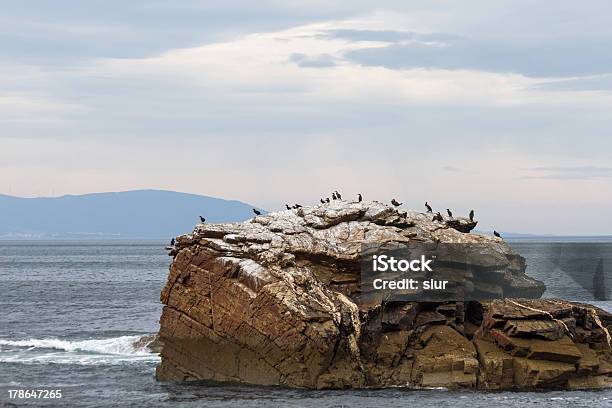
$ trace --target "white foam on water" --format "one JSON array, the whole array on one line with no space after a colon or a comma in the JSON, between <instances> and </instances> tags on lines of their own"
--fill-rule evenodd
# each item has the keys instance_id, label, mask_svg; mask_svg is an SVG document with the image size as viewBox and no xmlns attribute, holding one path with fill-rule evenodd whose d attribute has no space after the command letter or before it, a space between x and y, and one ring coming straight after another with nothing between
<instances>
[{"instance_id":1,"label":"white foam on water","mask_svg":"<svg viewBox=\"0 0 612 408\"><path fill-rule=\"evenodd\" d=\"M54 338L42 339L12 340L0 339L0 362L27 363L47 363L92 365L97 364L119 364L142 361L159 361L159 356L149 351L146 346L136 347L135 343L143 336L122 336L113 338L72 341Z\"/></svg>"}]
</instances>

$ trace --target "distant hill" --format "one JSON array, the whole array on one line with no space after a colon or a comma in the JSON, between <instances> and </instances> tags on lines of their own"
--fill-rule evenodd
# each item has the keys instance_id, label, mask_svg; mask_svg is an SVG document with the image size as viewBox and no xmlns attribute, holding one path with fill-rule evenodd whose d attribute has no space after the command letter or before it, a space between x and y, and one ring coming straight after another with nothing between
<instances>
[{"instance_id":1,"label":"distant hill","mask_svg":"<svg viewBox=\"0 0 612 408\"><path fill-rule=\"evenodd\" d=\"M91 238L167 238L180 234L191 232L201 213L210 223L243 221L252 217L252 205L238 201L177 192L157 190L133 190L135 191L98 193L47 198L24 198L0 195L0 239Z\"/></svg>"}]
</instances>

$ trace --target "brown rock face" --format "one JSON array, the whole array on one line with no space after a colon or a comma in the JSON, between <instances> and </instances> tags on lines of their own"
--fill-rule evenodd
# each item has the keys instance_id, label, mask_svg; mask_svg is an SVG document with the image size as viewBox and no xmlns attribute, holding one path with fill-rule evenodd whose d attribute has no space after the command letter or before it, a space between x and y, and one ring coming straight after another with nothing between
<instances>
[{"instance_id":1,"label":"brown rock face","mask_svg":"<svg viewBox=\"0 0 612 408\"><path fill-rule=\"evenodd\" d=\"M434 303L363 301L360 295L360 257L363 244L420 242L473 243L484 244L485 249L469 260L477 273L486 274L489 291L512 296L539 297L544 292L543 284L525 275L525 261L500 239L462 232L471 230L475 224L460 218L434 223L429 214L399 211L380 203L334 201L328 204L258 216L246 223L197 226L193 233L178 237L168 281L160 296L165 305L160 321L161 363L156 372L160 380L184 381L201 379L308 388L349 388L400 386L423 387L475 387L491 389L550 387L597 388L611 384L612 362L607 328L612 322L612 316L593 307L554 300L506 300Z\"/></svg>"}]
</instances>

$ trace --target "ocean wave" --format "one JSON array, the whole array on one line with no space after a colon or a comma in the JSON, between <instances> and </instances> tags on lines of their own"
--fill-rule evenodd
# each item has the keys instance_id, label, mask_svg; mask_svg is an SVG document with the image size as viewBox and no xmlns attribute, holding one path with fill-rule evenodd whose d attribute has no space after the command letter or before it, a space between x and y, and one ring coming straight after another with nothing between
<instances>
[{"instance_id":1,"label":"ocean wave","mask_svg":"<svg viewBox=\"0 0 612 408\"><path fill-rule=\"evenodd\" d=\"M146 336L122 336L113 338L78 340L74 341L54 338L15 340L0 339L0 362L37 363L82 364L113 364L140 361L150 361L159 359L158 355L148 349L145 342L139 341Z\"/></svg>"}]
</instances>

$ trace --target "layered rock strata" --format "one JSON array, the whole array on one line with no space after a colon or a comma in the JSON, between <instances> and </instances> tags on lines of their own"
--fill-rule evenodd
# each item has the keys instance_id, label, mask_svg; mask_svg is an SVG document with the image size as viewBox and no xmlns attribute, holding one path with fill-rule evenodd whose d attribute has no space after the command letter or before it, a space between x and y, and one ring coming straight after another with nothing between
<instances>
[{"instance_id":1,"label":"layered rock strata","mask_svg":"<svg viewBox=\"0 0 612 408\"><path fill-rule=\"evenodd\" d=\"M377 202L336 202L258 216L247 222L231 224L199 224L192 233L177 238L167 283L160 296L165 306L160 320L161 362L157 369L158 379L171 381L210 380L306 388L419 387L462 387L490 389L568 387L577 388L601 388L611 383L612 365L608 328L612 323L612 316L594 307L557 300L516 299L451 302L390 302L384 299L363 299L360 283L360 265L363 245L413 242L478 244L479 252L470 258L470 266L484 283L478 290L506 296L537 298L545 291L542 283L525 275L525 260L499 238L468 233L476 224L464 218L445 218L443 222L432 221L432 214L398 210Z\"/></svg>"}]
</instances>

